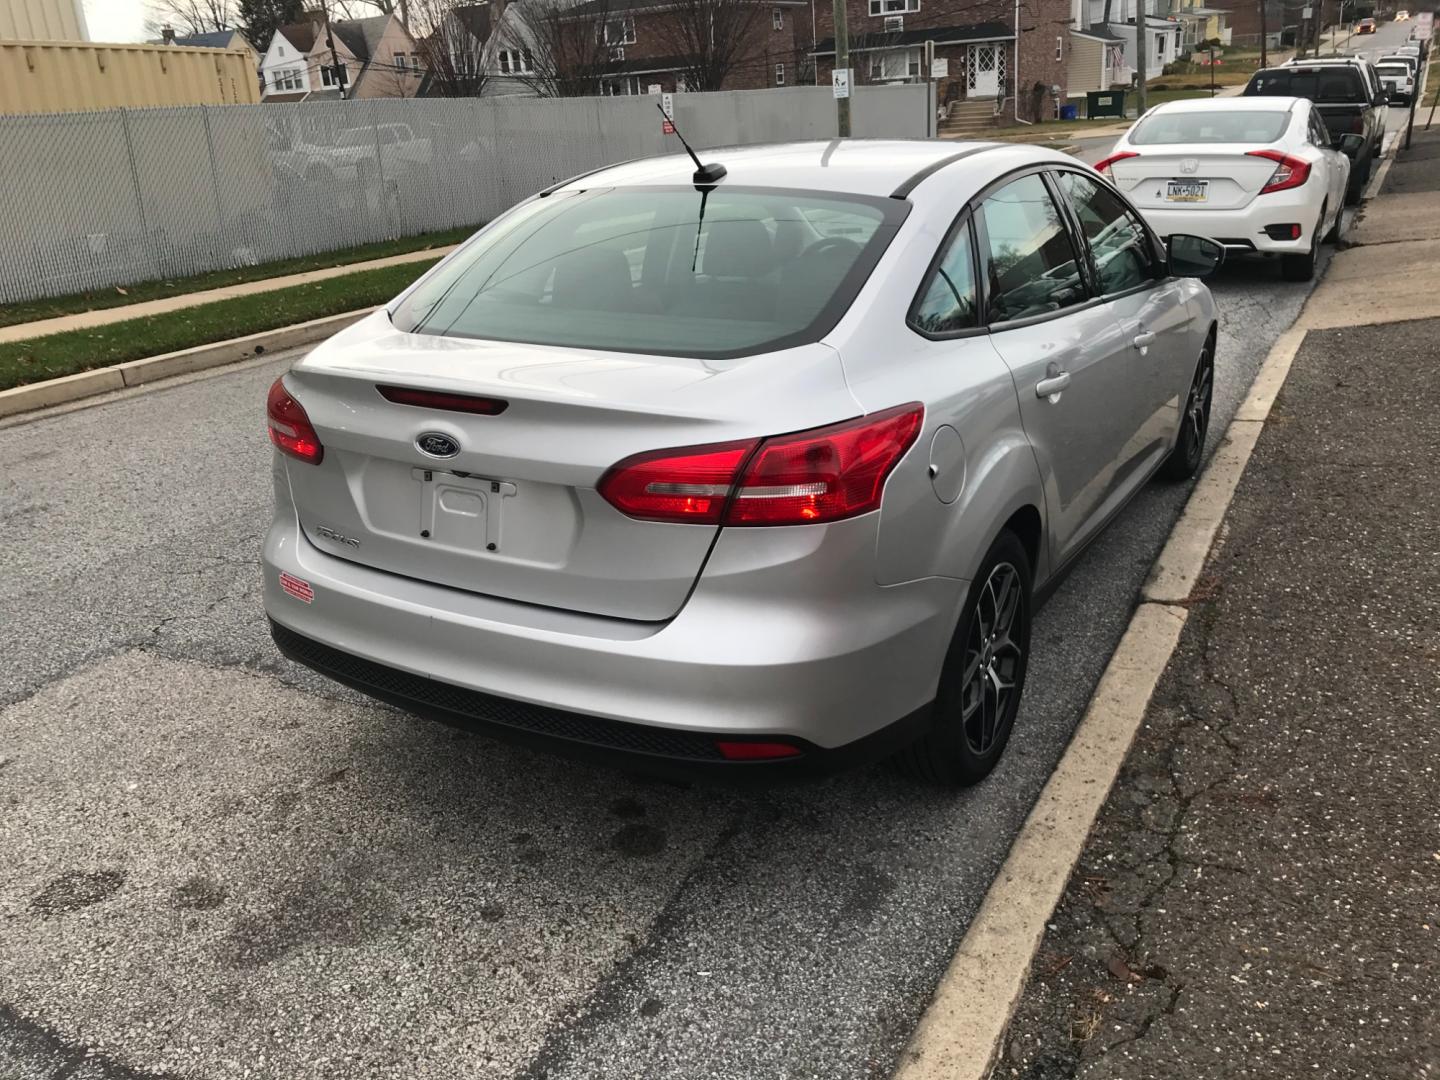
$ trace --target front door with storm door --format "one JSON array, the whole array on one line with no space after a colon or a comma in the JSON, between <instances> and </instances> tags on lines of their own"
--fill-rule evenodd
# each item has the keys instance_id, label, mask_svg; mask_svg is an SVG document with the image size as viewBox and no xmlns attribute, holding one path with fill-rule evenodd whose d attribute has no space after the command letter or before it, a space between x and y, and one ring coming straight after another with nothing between
<instances>
[{"instance_id":1,"label":"front door with storm door","mask_svg":"<svg viewBox=\"0 0 1440 1080\"><path fill-rule=\"evenodd\" d=\"M1117 363L1119 329L1105 303L1092 294L1083 265L1082 249L1042 172L1031 172L1004 184L983 197L975 217L992 341L1012 373L1025 430L1035 452L1044 484L1051 555L1057 567L1072 556L1103 521L1104 508L1113 487L1117 463L1134 425L1128 367Z\"/></svg>"},{"instance_id":2,"label":"front door with storm door","mask_svg":"<svg viewBox=\"0 0 1440 1080\"><path fill-rule=\"evenodd\" d=\"M969 46L967 56L967 96L973 98L995 97L999 95L1004 57L1003 45L996 44L979 44Z\"/></svg>"},{"instance_id":3,"label":"front door with storm door","mask_svg":"<svg viewBox=\"0 0 1440 1080\"><path fill-rule=\"evenodd\" d=\"M1188 306L1180 301L1181 283L1169 277L1155 244L1137 213L1095 178L1075 169L1056 172L1056 183L1072 210L1088 247L1096 283L1119 330L1112 364L1127 372L1134 427L1117 460L1111 502L1120 503L1161 463L1175 434L1197 357L1181 355L1190 339L1185 332L1192 317Z\"/></svg>"}]
</instances>

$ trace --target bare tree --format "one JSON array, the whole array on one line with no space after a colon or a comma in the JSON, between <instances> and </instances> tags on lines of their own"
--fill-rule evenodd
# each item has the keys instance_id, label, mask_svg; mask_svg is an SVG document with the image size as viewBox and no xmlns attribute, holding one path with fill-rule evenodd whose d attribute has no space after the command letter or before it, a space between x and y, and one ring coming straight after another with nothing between
<instances>
[{"instance_id":1,"label":"bare tree","mask_svg":"<svg viewBox=\"0 0 1440 1080\"><path fill-rule=\"evenodd\" d=\"M660 37L681 61L677 70L688 90L696 91L717 91L723 89L729 75L753 44L752 35L762 14L768 19L769 9L756 0L672 0L660 23Z\"/></svg>"},{"instance_id":2,"label":"bare tree","mask_svg":"<svg viewBox=\"0 0 1440 1080\"><path fill-rule=\"evenodd\" d=\"M232 29L235 25L235 12L232 0L151 0L146 4L144 26L148 36L161 37L166 27L172 28L177 36L185 37Z\"/></svg>"},{"instance_id":3,"label":"bare tree","mask_svg":"<svg viewBox=\"0 0 1440 1080\"><path fill-rule=\"evenodd\" d=\"M489 74L493 52L492 42L499 28L490 23L491 6L485 4L463 3L456 0L410 0L416 19L418 51L428 69L431 87L436 95L444 97L478 97L483 93Z\"/></svg>"},{"instance_id":4,"label":"bare tree","mask_svg":"<svg viewBox=\"0 0 1440 1080\"><path fill-rule=\"evenodd\" d=\"M612 52L623 38L623 18L611 15L610 0L595 0L575 6L563 0L518 0L508 11L507 29L516 47L529 52L530 70L515 73L516 79L541 97L595 96L601 92L604 78L613 68Z\"/></svg>"}]
</instances>

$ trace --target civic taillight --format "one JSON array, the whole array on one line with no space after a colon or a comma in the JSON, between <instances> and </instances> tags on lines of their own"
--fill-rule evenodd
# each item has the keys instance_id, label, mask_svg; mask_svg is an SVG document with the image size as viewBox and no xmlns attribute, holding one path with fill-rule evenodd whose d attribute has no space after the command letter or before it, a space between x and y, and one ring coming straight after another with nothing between
<instances>
[{"instance_id":1,"label":"civic taillight","mask_svg":"<svg viewBox=\"0 0 1440 1080\"><path fill-rule=\"evenodd\" d=\"M1112 165L1119 161L1140 156L1137 152L1127 151L1123 151L1104 158L1096 163L1093 167L1097 172L1105 173L1110 170Z\"/></svg>"},{"instance_id":2,"label":"civic taillight","mask_svg":"<svg viewBox=\"0 0 1440 1080\"><path fill-rule=\"evenodd\" d=\"M764 439L646 453L624 460L606 473L599 485L601 495L627 515L647 520L742 526L769 526L821 523L856 516L879 508L886 479L921 431L924 406L914 403L822 428Z\"/></svg>"},{"instance_id":3,"label":"civic taillight","mask_svg":"<svg viewBox=\"0 0 1440 1080\"><path fill-rule=\"evenodd\" d=\"M1262 194L1299 187L1305 183L1310 173L1310 163L1275 150L1257 150L1248 152L1246 156L1253 156L1270 160L1276 163L1275 170L1260 192Z\"/></svg>"},{"instance_id":4,"label":"civic taillight","mask_svg":"<svg viewBox=\"0 0 1440 1080\"><path fill-rule=\"evenodd\" d=\"M294 399L286 388L282 377L277 379L271 387L267 399L268 430L271 441L284 453L311 464L319 464L323 457L323 446L303 407Z\"/></svg>"}]
</instances>

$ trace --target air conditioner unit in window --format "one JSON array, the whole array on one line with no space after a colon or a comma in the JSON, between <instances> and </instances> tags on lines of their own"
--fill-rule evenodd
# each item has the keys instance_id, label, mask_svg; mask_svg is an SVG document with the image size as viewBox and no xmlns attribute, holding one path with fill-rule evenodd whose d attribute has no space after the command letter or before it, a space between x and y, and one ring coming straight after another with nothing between
<instances>
[{"instance_id":1,"label":"air conditioner unit in window","mask_svg":"<svg viewBox=\"0 0 1440 1080\"><path fill-rule=\"evenodd\" d=\"M619 46L610 48L610 61L625 61L625 50L623 46Z\"/></svg>"},{"instance_id":2,"label":"air conditioner unit in window","mask_svg":"<svg viewBox=\"0 0 1440 1080\"><path fill-rule=\"evenodd\" d=\"M899 32L904 30L904 21L903 16L887 16L884 20L884 32Z\"/></svg>"}]
</instances>

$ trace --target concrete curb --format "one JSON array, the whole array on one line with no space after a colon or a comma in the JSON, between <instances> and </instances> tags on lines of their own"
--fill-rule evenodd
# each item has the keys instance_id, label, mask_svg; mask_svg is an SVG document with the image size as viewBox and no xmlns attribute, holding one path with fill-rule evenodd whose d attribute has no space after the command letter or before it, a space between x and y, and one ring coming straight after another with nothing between
<instances>
[{"instance_id":1,"label":"concrete curb","mask_svg":"<svg viewBox=\"0 0 1440 1080\"><path fill-rule=\"evenodd\" d=\"M373 308L325 317L273 330L138 360L0 391L0 418L66 403L115 390L238 362L261 354L319 342L370 314Z\"/></svg>"},{"instance_id":2,"label":"concrete curb","mask_svg":"<svg viewBox=\"0 0 1440 1080\"><path fill-rule=\"evenodd\" d=\"M893 1080L986 1080L990 1075L1045 930L1129 750L1188 617L1188 603L1271 408L1306 334L1303 328L1288 330L1275 344L1195 488L1143 588L1142 598L1065 752L1037 800L900 1059Z\"/></svg>"}]
</instances>

